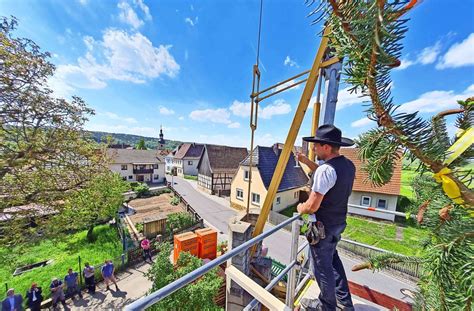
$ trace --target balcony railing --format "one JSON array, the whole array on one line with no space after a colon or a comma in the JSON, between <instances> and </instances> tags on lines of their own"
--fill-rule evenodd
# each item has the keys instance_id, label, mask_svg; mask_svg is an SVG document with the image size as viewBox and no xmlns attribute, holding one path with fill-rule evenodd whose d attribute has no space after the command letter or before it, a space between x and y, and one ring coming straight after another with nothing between
<instances>
[{"instance_id":1,"label":"balcony railing","mask_svg":"<svg viewBox=\"0 0 474 311\"><path fill-rule=\"evenodd\" d=\"M148 168L146 169L133 169L133 174L151 174L153 173L153 169L148 169Z\"/></svg>"}]
</instances>

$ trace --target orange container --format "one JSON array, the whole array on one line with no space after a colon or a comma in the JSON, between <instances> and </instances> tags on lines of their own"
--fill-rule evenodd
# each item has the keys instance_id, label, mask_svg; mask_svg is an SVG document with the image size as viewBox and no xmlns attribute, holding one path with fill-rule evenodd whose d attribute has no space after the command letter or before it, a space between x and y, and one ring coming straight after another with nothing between
<instances>
[{"instance_id":1,"label":"orange container","mask_svg":"<svg viewBox=\"0 0 474 311\"><path fill-rule=\"evenodd\" d=\"M195 231L197 237L199 252L198 256L203 259L205 258L212 259L216 258L217 248L217 233L214 229L208 228L200 229Z\"/></svg>"},{"instance_id":2,"label":"orange container","mask_svg":"<svg viewBox=\"0 0 474 311\"><path fill-rule=\"evenodd\" d=\"M188 252L192 255L194 256L198 256L199 252L197 237L196 233L191 232L187 232L182 234L176 235L174 237L174 245L173 260L174 264L176 264L178 259L181 252Z\"/></svg>"}]
</instances>

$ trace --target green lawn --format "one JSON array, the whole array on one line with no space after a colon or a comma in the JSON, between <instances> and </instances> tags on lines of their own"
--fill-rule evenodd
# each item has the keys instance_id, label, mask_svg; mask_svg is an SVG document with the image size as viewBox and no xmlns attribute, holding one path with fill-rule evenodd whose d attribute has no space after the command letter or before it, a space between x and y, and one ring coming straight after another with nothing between
<instances>
[{"instance_id":1,"label":"green lawn","mask_svg":"<svg viewBox=\"0 0 474 311\"><path fill-rule=\"evenodd\" d=\"M420 246L420 242L427 234L425 230L413 227L399 227L402 233L402 237L399 241L396 238L397 225L393 223L382 222L370 220L358 217L349 216L347 220L348 225L342 237L362 243L367 244L390 251L410 256L419 256L422 254L422 250Z\"/></svg>"},{"instance_id":2,"label":"green lawn","mask_svg":"<svg viewBox=\"0 0 474 311\"><path fill-rule=\"evenodd\" d=\"M401 190L400 194L410 199L414 198L413 197L412 185L412 179L420 173L417 172L413 169L403 169L401 175Z\"/></svg>"},{"instance_id":3,"label":"green lawn","mask_svg":"<svg viewBox=\"0 0 474 311\"><path fill-rule=\"evenodd\" d=\"M193 180L197 181L198 179L198 177L196 176L188 175L184 175L185 180L186 179Z\"/></svg>"},{"instance_id":4,"label":"green lawn","mask_svg":"<svg viewBox=\"0 0 474 311\"><path fill-rule=\"evenodd\" d=\"M46 298L50 296L49 285L53 277L63 278L67 273L67 268L72 267L76 272L78 269L78 256L81 256L82 265L87 261L96 266L96 272L106 258L119 258L122 252L122 245L116 229L107 225L96 226L94 232L98 239L93 243L88 243L86 239L86 231L82 231L75 234L68 235L65 240L46 240L35 246L29 247L6 248L0 247L0 257L2 261L0 268L0 297L5 297L5 283L14 288L17 293L24 295L26 291L33 281L43 288L43 294ZM26 265L52 259L53 263L44 267L34 269L18 276L12 276L15 268Z\"/></svg>"},{"instance_id":5,"label":"green lawn","mask_svg":"<svg viewBox=\"0 0 474 311\"><path fill-rule=\"evenodd\" d=\"M396 240L397 225L394 223L390 223L382 221L376 221L354 216L347 216L347 226L343 235L344 238L370 245L390 251L410 256L419 256L422 252L419 241L426 236L426 232L421 229L413 227L399 227L402 232L403 239L399 240ZM291 206L279 213L289 217L292 216L294 211L296 211L296 206Z\"/></svg>"}]
</instances>

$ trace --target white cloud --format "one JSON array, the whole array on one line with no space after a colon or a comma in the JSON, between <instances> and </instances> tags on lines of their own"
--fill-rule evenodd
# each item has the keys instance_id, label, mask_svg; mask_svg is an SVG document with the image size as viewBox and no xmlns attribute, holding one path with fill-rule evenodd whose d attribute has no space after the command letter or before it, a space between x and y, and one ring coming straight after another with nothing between
<instances>
[{"instance_id":1,"label":"white cloud","mask_svg":"<svg viewBox=\"0 0 474 311\"><path fill-rule=\"evenodd\" d=\"M167 107L161 106L160 106L159 110L160 114L165 115L172 115L176 112L174 110L166 108Z\"/></svg>"},{"instance_id":2,"label":"white cloud","mask_svg":"<svg viewBox=\"0 0 474 311\"><path fill-rule=\"evenodd\" d=\"M197 24L199 19L197 18L199 17L195 17L194 21L191 17L186 17L184 21L189 24L193 27Z\"/></svg>"},{"instance_id":3,"label":"white cloud","mask_svg":"<svg viewBox=\"0 0 474 311\"><path fill-rule=\"evenodd\" d=\"M183 121L184 119L183 115L182 117L181 115L178 119L178 120Z\"/></svg>"},{"instance_id":4,"label":"white cloud","mask_svg":"<svg viewBox=\"0 0 474 311\"><path fill-rule=\"evenodd\" d=\"M145 16L145 19L148 20L152 20L152 17L150 13L149 9L147 5L145 5L143 0L134 0L134 4L139 7Z\"/></svg>"},{"instance_id":5,"label":"white cloud","mask_svg":"<svg viewBox=\"0 0 474 311\"><path fill-rule=\"evenodd\" d=\"M415 64L415 62L408 59L409 58L404 58L400 60L402 61L401 62L400 66L396 67L395 70L403 70Z\"/></svg>"},{"instance_id":6,"label":"white cloud","mask_svg":"<svg viewBox=\"0 0 474 311\"><path fill-rule=\"evenodd\" d=\"M279 99L280 100L276 100L271 104L267 105L262 108L262 105L259 105L259 109L258 114L259 118L265 119L269 119L276 115L281 115L288 114L291 110L291 106L283 100ZM234 115L242 117L250 117L251 103L249 102L240 102L235 100L229 108Z\"/></svg>"},{"instance_id":7,"label":"white cloud","mask_svg":"<svg viewBox=\"0 0 474 311\"><path fill-rule=\"evenodd\" d=\"M149 39L140 33L128 34L127 32L115 29L107 29L103 34L102 40L97 41L88 36L84 37L84 42L88 50L83 57L79 57L76 64L59 65L52 80L57 89L70 92L77 88L99 89L107 86L107 80L113 80L128 81L134 83L145 83L146 80L155 78L165 75L173 78L179 73L180 67L169 51L172 47L162 45L155 47Z\"/></svg>"},{"instance_id":8,"label":"white cloud","mask_svg":"<svg viewBox=\"0 0 474 311\"><path fill-rule=\"evenodd\" d=\"M135 29L137 29L143 25L144 23L138 16L137 14L127 2L121 2L116 6L120 9L119 18L121 21L132 26Z\"/></svg>"},{"instance_id":9,"label":"white cloud","mask_svg":"<svg viewBox=\"0 0 474 311\"><path fill-rule=\"evenodd\" d=\"M438 41L432 46L424 48L418 56L417 58L417 62L422 64L425 65L430 64L435 62L441 49L441 43Z\"/></svg>"},{"instance_id":10,"label":"white cloud","mask_svg":"<svg viewBox=\"0 0 474 311\"><path fill-rule=\"evenodd\" d=\"M133 0L132 5L133 3L133 9L129 2L123 0L116 5L120 9L119 15L119 19L123 22L133 27L131 28L137 29L143 25L144 25L144 21L140 18L134 8L139 10L140 10L145 20L153 20L148 7L142 0Z\"/></svg>"},{"instance_id":11,"label":"white cloud","mask_svg":"<svg viewBox=\"0 0 474 311\"><path fill-rule=\"evenodd\" d=\"M284 65L286 66L295 67L299 67L297 63L293 60L289 57L291 56L286 56L285 60L284 61Z\"/></svg>"},{"instance_id":12,"label":"white cloud","mask_svg":"<svg viewBox=\"0 0 474 311\"><path fill-rule=\"evenodd\" d=\"M212 109L196 110L191 112L189 116L191 119L196 121L203 122L210 122L217 123L230 124L231 122L230 118L230 114L227 109L223 108L220 108L216 109Z\"/></svg>"},{"instance_id":13,"label":"white cloud","mask_svg":"<svg viewBox=\"0 0 474 311\"><path fill-rule=\"evenodd\" d=\"M284 88L289 86L295 83L296 81L293 79L285 83L274 88L273 91L274 92L284 89ZM295 86L287 90L295 90L300 88L301 84L299 84Z\"/></svg>"},{"instance_id":14,"label":"white cloud","mask_svg":"<svg viewBox=\"0 0 474 311\"><path fill-rule=\"evenodd\" d=\"M135 124L138 123L136 119L131 117L124 117L120 116L115 113L111 112L105 112L98 115L103 115L109 118L109 119L116 120L124 122L131 124Z\"/></svg>"},{"instance_id":15,"label":"white cloud","mask_svg":"<svg viewBox=\"0 0 474 311\"><path fill-rule=\"evenodd\" d=\"M466 39L459 43L456 43L450 47L448 51L440 58L440 60L436 66L437 69L456 68L466 66L470 66L474 65L474 33L471 33Z\"/></svg>"},{"instance_id":16,"label":"white cloud","mask_svg":"<svg viewBox=\"0 0 474 311\"><path fill-rule=\"evenodd\" d=\"M194 7L191 3L190 7L191 11L194 11Z\"/></svg>"},{"instance_id":17,"label":"white cloud","mask_svg":"<svg viewBox=\"0 0 474 311\"><path fill-rule=\"evenodd\" d=\"M228 128L240 128L240 123L238 122L232 122L234 123L230 123L228 126Z\"/></svg>"},{"instance_id":18,"label":"white cloud","mask_svg":"<svg viewBox=\"0 0 474 311\"><path fill-rule=\"evenodd\" d=\"M78 0L79 3L84 6L88 4L88 0Z\"/></svg>"},{"instance_id":19,"label":"white cloud","mask_svg":"<svg viewBox=\"0 0 474 311\"><path fill-rule=\"evenodd\" d=\"M210 135L202 134L197 136L196 141L222 145L242 147L250 148L250 143L249 138L241 135L236 135L220 134ZM280 142L284 141L284 137L276 137L269 133L261 134L257 131L255 135L255 145L266 146L272 146L276 142L280 141Z\"/></svg>"},{"instance_id":20,"label":"white cloud","mask_svg":"<svg viewBox=\"0 0 474 311\"><path fill-rule=\"evenodd\" d=\"M457 95L453 90L447 91L442 91L438 90L427 92L423 94L414 100L400 105L399 111L410 113L418 111L422 113L427 112L432 112L430 113L438 112L444 110L458 107L457 100L463 100L469 97L474 96L474 84L471 84L467 89Z\"/></svg>"},{"instance_id":21,"label":"white cloud","mask_svg":"<svg viewBox=\"0 0 474 311\"><path fill-rule=\"evenodd\" d=\"M251 103L249 102L242 102L235 100L234 101L230 107L229 109L231 110L234 115L242 117L249 117L250 115L251 107Z\"/></svg>"},{"instance_id":22,"label":"white cloud","mask_svg":"<svg viewBox=\"0 0 474 311\"><path fill-rule=\"evenodd\" d=\"M263 119L269 119L273 117L275 115L283 115L287 114L292 111L291 110L291 106L282 99L278 99L273 102L273 104L267 105L259 111L259 116Z\"/></svg>"},{"instance_id":23,"label":"white cloud","mask_svg":"<svg viewBox=\"0 0 474 311\"><path fill-rule=\"evenodd\" d=\"M417 55L415 59L410 59L408 55L401 59L401 64L394 70L403 70L407 68L417 64L426 65L434 63L436 61L441 50L441 42L437 41L434 45L426 47Z\"/></svg>"},{"instance_id":24,"label":"white cloud","mask_svg":"<svg viewBox=\"0 0 474 311\"><path fill-rule=\"evenodd\" d=\"M351 123L351 127L357 128L360 127L364 127L370 125L374 125L375 123L375 122L366 117L365 117Z\"/></svg>"},{"instance_id":25,"label":"white cloud","mask_svg":"<svg viewBox=\"0 0 474 311\"><path fill-rule=\"evenodd\" d=\"M356 104L362 103L366 101L370 100L370 98L366 96L362 97L358 94L354 92L352 93L349 92L349 87L338 92L338 100L336 108L336 110L340 110L353 105Z\"/></svg>"}]
</instances>

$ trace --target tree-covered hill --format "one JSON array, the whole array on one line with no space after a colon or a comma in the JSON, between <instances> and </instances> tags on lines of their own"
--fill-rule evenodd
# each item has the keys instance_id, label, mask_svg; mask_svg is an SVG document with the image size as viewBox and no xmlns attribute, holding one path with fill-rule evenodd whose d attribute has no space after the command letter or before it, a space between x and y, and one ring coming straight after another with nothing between
<instances>
[{"instance_id":1,"label":"tree-covered hill","mask_svg":"<svg viewBox=\"0 0 474 311\"><path fill-rule=\"evenodd\" d=\"M141 139L144 139L146 147L149 149L156 149L158 145L158 137L146 137L137 135L117 133L98 132L94 131L89 131L93 139L98 142L108 142L111 144L127 144L133 146L137 145ZM166 149L171 150L183 142L178 141L165 139L166 144L165 147Z\"/></svg>"}]
</instances>

